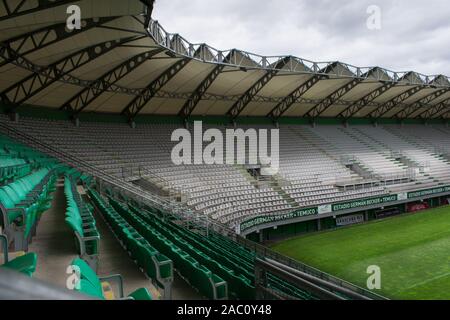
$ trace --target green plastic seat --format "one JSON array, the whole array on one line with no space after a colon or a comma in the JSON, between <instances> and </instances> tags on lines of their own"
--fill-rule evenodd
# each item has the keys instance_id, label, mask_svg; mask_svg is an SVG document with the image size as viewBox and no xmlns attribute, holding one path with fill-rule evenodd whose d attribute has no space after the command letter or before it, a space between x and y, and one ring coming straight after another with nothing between
<instances>
[{"instance_id":1,"label":"green plastic seat","mask_svg":"<svg viewBox=\"0 0 450 320\"><path fill-rule=\"evenodd\" d=\"M36 270L37 260L37 255L34 253L28 253L22 256L19 256L12 260L9 260L8 239L5 235L0 235L0 241L5 263L0 266L0 268L6 268L12 270L23 273L31 277Z\"/></svg>"},{"instance_id":2,"label":"green plastic seat","mask_svg":"<svg viewBox=\"0 0 450 320\"><path fill-rule=\"evenodd\" d=\"M105 299L102 288L102 278L99 278L93 270L89 266L84 260L80 259L76 259L72 261L72 265L78 267L80 272L80 284L77 290L84 294L102 299ZM135 300L152 300L151 296L146 288L141 288L131 293L128 297ZM124 292L120 292L121 298L123 298L123 293ZM123 290L122 284L120 284L121 291Z\"/></svg>"},{"instance_id":3,"label":"green plastic seat","mask_svg":"<svg viewBox=\"0 0 450 320\"><path fill-rule=\"evenodd\" d=\"M74 233L76 240L75 244L77 251L82 259L88 261L90 266L96 270L98 259L98 251L100 236L96 226L96 221L76 190L76 185L74 176L77 176L73 170L67 170L65 177L64 190L66 197L67 208L65 221ZM69 175L70 171L73 175Z\"/></svg>"},{"instance_id":4,"label":"green plastic seat","mask_svg":"<svg viewBox=\"0 0 450 320\"><path fill-rule=\"evenodd\" d=\"M33 253L28 253L26 254L18 257L2 265L1 267L17 271L25 274L31 277L35 271L36 270L37 260L37 254Z\"/></svg>"},{"instance_id":5,"label":"green plastic seat","mask_svg":"<svg viewBox=\"0 0 450 320\"><path fill-rule=\"evenodd\" d=\"M149 292L146 288L141 288L128 295L128 297L130 297L134 299L135 300L152 300L152 298Z\"/></svg>"},{"instance_id":6,"label":"green plastic seat","mask_svg":"<svg viewBox=\"0 0 450 320\"><path fill-rule=\"evenodd\" d=\"M79 287L76 290L80 292L89 296L103 300L105 300L101 286L100 287L96 286L95 286L87 280L85 279L81 279L79 283Z\"/></svg>"}]
</instances>

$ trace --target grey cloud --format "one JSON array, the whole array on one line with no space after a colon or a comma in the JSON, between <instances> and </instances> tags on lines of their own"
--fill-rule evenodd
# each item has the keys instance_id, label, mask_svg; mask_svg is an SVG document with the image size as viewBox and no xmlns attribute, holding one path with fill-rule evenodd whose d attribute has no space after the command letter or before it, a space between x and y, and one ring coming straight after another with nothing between
<instances>
[{"instance_id":1,"label":"grey cloud","mask_svg":"<svg viewBox=\"0 0 450 320\"><path fill-rule=\"evenodd\" d=\"M280 55L289 54L316 61L330 61L337 60L360 66L373 66L378 65L392 70L401 71L413 70L425 74L445 74L450 76L450 5L447 0L288 0L194 0L190 1L180 0L158 0L153 14L169 32L178 32L192 42L205 42L220 49L236 48L266 55ZM368 30L366 26L368 16L366 12L368 5L376 5L381 8L382 18L382 29L378 31Z\"/></svg>"}]
</instances>

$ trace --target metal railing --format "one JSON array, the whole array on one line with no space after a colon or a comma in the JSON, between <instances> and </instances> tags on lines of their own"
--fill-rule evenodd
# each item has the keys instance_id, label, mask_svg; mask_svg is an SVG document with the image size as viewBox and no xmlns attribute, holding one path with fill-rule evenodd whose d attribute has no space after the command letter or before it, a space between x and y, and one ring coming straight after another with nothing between
<instances>
[{"instance_id":1,"label":"metal railing","mask_svg":"<svg viewBox=\"0 0 450 320\"><path fill-rule=\"evenodd\" d=\"M150 20L147 30L150 36L156 43L165 48L178 55L204 62L218 64L223 64L240 68L253 69L276 70L300 74L317 74L332 75L337 77L371 79L377 81L389 81L398 82L402 81L406 85L427 85L431 84L441 87L449 87L450 78L440 75L426 75L411 71L397 72L378 67L358 67L348 64L339 62L340 67L335 67L337 62L316 62L292 56L264 56L237 49L219 50L204 43L197 44L193 44L177 33L169 33L155 20ZM279 69L278 63L289 58L288 64ZM411 74L409 79L404 76Z\"/></svg>"},{"instance_id":2,"label":"metal railing","mask_svg":"<svg viewBox=\"0 0 450 320\"><path fill-rule=\"evenodd\" d=\"M320 270L278 253L266 247L236 235L235 236L234 241L254 252L260 257L273 260L294 269L330 283L335 284L335 285L352 291L373 300L388 300L387 298L372 291L367 290L349 282L324 272Z\"/></svg>"}]
</instances>

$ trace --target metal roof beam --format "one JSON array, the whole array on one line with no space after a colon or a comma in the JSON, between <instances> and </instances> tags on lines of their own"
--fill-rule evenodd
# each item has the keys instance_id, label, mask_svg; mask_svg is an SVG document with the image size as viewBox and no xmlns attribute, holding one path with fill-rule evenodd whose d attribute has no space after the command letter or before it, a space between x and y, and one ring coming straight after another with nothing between
<instances>
[{"instance_id":1,"label":"metal roof beam","mask_svg":"<svg viewBox=\"0 0 450 320\"><path fill-rule=\"evenodd\" d=\"M368 117L376 119L380 118L397 106L403 102L416 94L425 88L424 86L416 86L406 91L386 102L381 105L376 109L369 114Z\"/></svg>"},{"instance_id":2,"label":"metal roof beam","mask_svg":"<svg viewBox=\"0 0 450 320\"><path fill-rule=\"evenodd\" d=\"M449 98L438 104L431 107L424 111L415 118L419 119L429 119L433 118L449 108L450 108L450 98Z\"/></svg>"},{"instance_id":3,"label":"metal roof beam","mask_svg":"<svg viewBox=\"0 0 450 320\"><path fill-rule=\"evenodd\" d=\"M29 4L30 0L1 0L6 11L6 15L0 15L0 21L1 21L40 11L68 4L72 4L75 2L79 2L79 0L40 0L34 1L38 5L30 8Z\"/></svg>"},{"instance_id":4,"label":"metal roof beam","mask_svg":"<svg viewBox=\"0 0 450 320\"><path fill-rule=\"evenodd\" d=\"M288 111L295 102L299 99L308 91L321 80L329 78L327 76L319 75L315 75L307 81L303 83L292 92L279 103L267 116L275 120L279 118Z\"/></svg>"},{"instance_id":5,"label":"metal roof beam","mask_svg":"<svg viewBox=\"0 0 450 320\"><path fill-rule=\"evenodd\" d=\"M38 29L3 41L0 44L2 50L6 51L7 55L3 54L0 58L0 67L19 59L19 58L58 42L64 40L91 29L99 26L118 18L116 17L106 17L108 18L88 19L83 20L83 27L81 30L76 29L70 32L67 32L65 23L57 24Z\"/></svg>"},{"instance_id":6,"label":"metal roof beam","mask_svg":"<svg viewBox=\"0 0 450 320\"><path fill-rule=\"evenodd\" d=\"M395 82L390 82L384 84L380 87L353 103L340 113L337 117L347 119L351 118L381 95L391 88L395 86Z\"/></svg>"},{"instance_id":7,"label":"metal roof beam","mask_svg":"<svg viewBox=\"0 0 450 320\"><path fill-rule=\"evenodd\" d=\"M161 48L151 51L147 51L132 57L101 76L90 85L74 96L61 106L60 110L66 110L71 111L75 116L81 112L91 103L110 88L114 84L125 77L144 63L153 56L165 50L166 49Z\"/></svg>"},{"instance_id":8,"label":"metal roof beam","mask_svg":"<svg viewBox=\"0 0 450 320\"><path fill-rule=\"evenodd\" d=\"M185 118L189 117L208 89L223 70L225 67L225 65L218 65L214 67L214 68L194 91L179 113L179 116Z\"/></svg>"},{"instance_id":9,"label":"metal roof beam","mask_svg":"<svg viewBox=\"0 0 450 320\"><path fill-rule=\"evenodd\" d=\"M448 106L448 107L444 113L440 116L441 119L448 120L447 116L450 114L450 106Z\"/></svg>"},{"instance_id":10,"label":"metal roof beam","mask_svg":"<svg viewBox=\"0 0 450 320\"><path fill-rule=\"evenodd\" d=\"M335 103L359 84L364 79L356 78L341 87L323 100L317 105L315 106L306 113L305 117L310 118L315 118L319 116Z\"/></svg>"},{"instance_id":11,"label":"metal roof beam","mask_svg":"<svg viewBox=\"0 0 450 320\"><path fill-rule=\"evenodd\" d=\"M185 119L189 117L192 113L198 104L201 100L203 96L225 67L225 64L217 64L213 69L193 92L180 111L179 116ZM232 50L222 62L225 63L230 60L230 58L234 52Z\"/></svg>"},{"instance_id":12,"label":"metal roof beam","mask_svg":"<svg viewBox=\"0 0 450 320\"><path fill-rule=\"evenodd\" d=\"M18 107L29 99L66 75L80 67L89 63L101 56L113 50L123 44L128 42L137 40L143 37L126 37L128 38L118 39L112 41L108 41L85 48L59 60L48 66L41 67L35 65L35 72L18 82L14 84L0 93L0 98L9 105L11 105L10 112L14 112Z\"/></svg>"},{"instance_id":13,"label":"metal roof beam","mask_svg":"<svg viewBox=\"0 0 450 320\"><path fill-rule=\"evenodd\" d=\"M177 74L192 60L188 58L185 58L178 61L172 65L166 70L156 79L151 82L146 88L141 91L139 95L134 98L125 108L121 113L122 115L126 115L131 122L151 99Z\"/></svg>"},{"instance_id":14,"label":"metal roof beam","mask_svg":"<svg viewBox=\"0 0 450 320\"><path fill-rule=\"evenodd\" d=\"M449 91L449 89L441 89L428 95L417 102L408 106L393 116L393 118L401 119L405 119L409 117L417 111L422 108L430 104L430 103Z\"/></svg>"},{"instance_id":15,"label":"metal roof beam","mask_svg":"<svg viewBox=\"0 0 450 320\"><path fill-rule=\"evenodd\" d=\"M275 66L275 70L270 70L266 72L264 76L259 79L246 91L230 109L227 114L234 120L239 116L246 107L261 90L269 83L271 79L279 73L281 69L283 69L291 59L290 57L286 57L278 62Z\"/></svg>"}]
</instances>

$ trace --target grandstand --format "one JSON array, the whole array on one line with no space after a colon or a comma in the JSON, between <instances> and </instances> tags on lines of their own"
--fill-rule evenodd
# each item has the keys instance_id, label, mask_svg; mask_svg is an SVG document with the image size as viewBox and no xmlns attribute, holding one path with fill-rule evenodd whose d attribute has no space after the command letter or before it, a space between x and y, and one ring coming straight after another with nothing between
<instances>
[{"instance_id":1,"label":"grandstand","mask_svg":"<svg viewBox=\"0 0 450 320\"><path fill-rule=\"evenodd\" d=\"M1 270L14 271L63 287L67 267L72 266L79 278L73 298L153 300L177 298L238 299L385 299L379 295L274 252L263 246L265 242L338 227L338 219L360 215L359 222L408 211L411 205L418 204L434 207L450 204L450 151L449 147L450 79L444 75L428 76L413 72L393 72L380 67L362 68L339 62L318 63L291 56L267 57L238 50L221 51L204 44L192 44L179 35L169 33L152 17L153 1L102 1L100 5L93 0L38 2L28 6L5 0L10 6L0 7L0 73L0 194L3 254ZM227 129L279 129L279 171L270 175L262 175L265 164L174 165L170 154L175 145L170 136L176 129L185 128L193 134L195 121L202 121L205 129L214 128L225 135ZM76 3L81 9L83 20L81 29L66 30L66 7ZM46 237L39 237L41 229L55 237L65 254L47 251ZM52 229L46 217L59 221L58 230ZM104 278L103 273L118 270L124 274ZM255 151L245 144L238 155ZM124 264L116 266L114 256L120 254ZM49 270L59 273L56 282ZM57 237L69 238L68 244Z\"/></svg>"}]
</instances>

